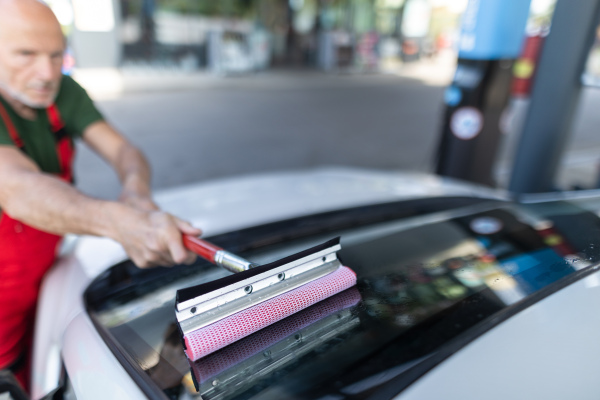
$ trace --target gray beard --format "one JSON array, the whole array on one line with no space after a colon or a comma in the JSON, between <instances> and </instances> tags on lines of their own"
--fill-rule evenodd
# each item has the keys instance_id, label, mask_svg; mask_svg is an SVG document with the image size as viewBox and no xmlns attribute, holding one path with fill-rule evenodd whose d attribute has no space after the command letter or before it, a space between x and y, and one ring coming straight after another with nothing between
<instances>
[{"instance_id":1,"label":"gray beard","mask_svg":"<svg viewBox=\"0 0 600 400\"><path fill-rule=\"evenodd\" d=\"M48 104L44 103L39 103L32 101L24 94L14 90L4 83L0 82L0 87L12 98L28 107L36 109L43 109L49 107L54 101L56 94Z\"/></svg>"}]
</instances>

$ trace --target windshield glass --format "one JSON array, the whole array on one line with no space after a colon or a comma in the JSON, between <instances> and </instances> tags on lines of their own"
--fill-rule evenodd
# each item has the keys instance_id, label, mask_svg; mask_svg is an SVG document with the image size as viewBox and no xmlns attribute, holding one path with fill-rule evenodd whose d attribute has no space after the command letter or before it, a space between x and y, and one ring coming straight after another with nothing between
<instances>
[{"instance_id":1,"label":"windshield glass","mask_svg":"<svg viewBox=\"0 0 600 400\"><path fill-rule=\"evenodd\" d=\"M357 286L264 329L194 363L189 363L184 354L175 320L174 297L177 289L217 279L229 273L202 261L192 266L138 271L129 261L113 267L91 285L86 294L89 313L100 329L106 331L107 343L114 341L137 370L171 398L234 399L344 399L391 398L446 357L525 305L550 293L552 289L599 260L600 221L595 210L600 210L600 200L562 201L522 205L503 202L466 199L425 200L366 207L297 219L236 232L211 238L214 242L260 264L278 259L341 235L340 260L358 274Z\"/></svg>"}]
</instances>

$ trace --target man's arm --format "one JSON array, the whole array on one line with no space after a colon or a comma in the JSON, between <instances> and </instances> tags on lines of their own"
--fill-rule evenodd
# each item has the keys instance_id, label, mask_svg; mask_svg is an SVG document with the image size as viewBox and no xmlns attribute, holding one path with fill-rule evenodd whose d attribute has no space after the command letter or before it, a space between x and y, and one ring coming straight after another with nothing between
<instances>
[{"instance_id":1,"label":"man's arm","mask_svg":"<svg viewBox=\"0 0 600 400\"><path fill-rule=\"evenodd\" d=\"M201 234L199 230L165 212L140 210L127 204L96 199L86 196L68 184L53 176L41 172L31 160L14 147L0 145L0 208L12 217L34 227L58 234L74 233L109 237L121 243L134 262L141 267L147 267L161 265L171 265L175 263L191 262L194 258L182 245L181 232L193 235Z\"/></svg>"},{"instance_id":2,"label":"man's arm","mask_svg":"<svg viewBox=\"0 0 600 400\"><path fill-rule=\"evenodd\" d=\"M150 185L150 167L142 152L128 141L105 121L100 121L92 124L84 131L83 136L85 143L108 162L118 174L122 187L120 200L135 207L145 210L155 210L159 208L152 201Z\"/></svg>"},{"instance_id":3,"label":"man's arm","mask_svg":"<svg viewBox=\"0 0 600 400\"><path fill-rule=\"evenodd\" d=\"M105 121L99 121L89 125L83 132L83 139L86 144L109 163L117 173L122 186L122 190L119 200L123 203L142 211L160 211L152 199L150 183L150 167L142 152ZM199 235L202 231L192 227L187 223L167 214L179 227L183 232ZM183 247L180 235L171 239L170 244L180 251ZM195 255L188 251L188 260L195 260Z\"/></svg>"}]
</instances>

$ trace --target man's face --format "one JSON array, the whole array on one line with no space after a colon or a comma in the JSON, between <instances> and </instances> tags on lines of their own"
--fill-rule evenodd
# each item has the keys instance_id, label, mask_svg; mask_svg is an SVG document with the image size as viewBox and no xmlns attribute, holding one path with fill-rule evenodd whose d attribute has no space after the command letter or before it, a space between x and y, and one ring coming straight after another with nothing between
<instances>
[{"instance_id":1,"label":"man's face","mask_svg":"<svg viewBox=\"0 0 600 400\"><path fill-rule=\"evenodd\" d=\"M30 107L37 108L45 108L52 104L57 94L62 76L61 72L65 42L59 26L55 21L25 21L21 20L12 22L0 28L0 87L9 95L16 100Z\"/></svg>"}]
</instances>

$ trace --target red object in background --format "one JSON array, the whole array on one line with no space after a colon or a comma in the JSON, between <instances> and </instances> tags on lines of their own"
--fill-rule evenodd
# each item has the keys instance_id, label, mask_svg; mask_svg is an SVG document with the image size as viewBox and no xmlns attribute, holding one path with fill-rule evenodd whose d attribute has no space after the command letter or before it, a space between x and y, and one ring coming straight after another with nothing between
<instances>
[{"instance_id":1,"label":"red object in background","mask_svg":"<svg viewBox=\"0 0 600 400\"><path fill-rule=\"evenodd\" d=\"M442 34L439 34L436 40L436 48L439 49L443 49L450 48L453 46L453 42L452 38L449 34L445 33L440 33Z\"/></svg>"},{"instance_id":2,"label":"red object in background","mask_svg":"<svg viewBox=\"0 0 600 400\"><path fill-rule=\"evenodd\" d=\"M513 76L511 91L512 95L516 97L528 97L530 94L534 75L545 37L540 35L533 36L527 36L525 40L521 56L515 63L513 69L514 78Z\"/></svg>"},{"instance_id":3,"label":"red object in background","mask_svg":"<svg viewBox=\"0 0 600 400\"><path fill-rule=\"evenodd\" d=\"M71 75L75 66L75 60L70 49L67 49L63 57L63 61L62 72L65 75Z\"/></svg>"},{"instance_id":4,"label":"red object in background","mask_svg":"<svg viewBox=\"0 0 600 400\"><path fill-rule=\"evenodd\" d=\"M403 41L402 46L402 52L406 55L415 55L418 53L419 49L418 43L415 40L407 39Z\"/></svg>"},{"instance_id":5,"label":"red object in background","mask_svg":"<svg viewBox=\"0 0 600 400\"><path fill-rule=\"evenodd\" d=\"M357 45L357 53L359 57L362 64L368 67L372 68L377 66L378 60L378 56L376 52L376 49L379 38L377 34L373 32L370 32L363 35L360 39Z\"/></svg>"}]
</instances>

